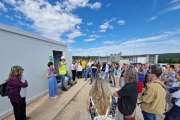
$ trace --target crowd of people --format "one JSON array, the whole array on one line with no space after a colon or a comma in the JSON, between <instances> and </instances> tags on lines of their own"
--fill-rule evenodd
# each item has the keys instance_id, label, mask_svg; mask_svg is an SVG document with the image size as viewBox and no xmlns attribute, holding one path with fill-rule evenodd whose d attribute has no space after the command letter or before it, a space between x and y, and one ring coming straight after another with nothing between
<instances>
[{"instance_id":1,"label":"crowd of people","mask_svg":"<svg viewBox=\"0 0 180 120\"><path fill-rule=\"evenodd\" d=\"M145 120L156 120L156 114L165 114L165 120L180 120L180 72L177 66L175 66L172 64L167 64L164 70L161 67L151 66L147 63L143 65L138 64L130 66L127 63L122 66L115 62L110 63L106 62L101 62L90 59L89 61L85 61L82 59L77 61L73 60L71 67L72 73L72 80L76 82L76 76L78 79L85 77L85 82L89 76L90 78L92 86L87 101L87 110L90 114L92 120L111 119L115 119L116 113L116 106L118 109L118 116L119 120L124 120L124 118L128 116L134 118L136 109L136 104L140 105L144 119ZM23 76L24 69L20 66L13 66L7 80L7 84L9 91L8 96L10 100L13 107L15 119L18 120L27 120L31 118L26 116L26 100L28 83ZM49 69L47 69L46 77L48 78L49 94L50 98L55 99L58 97L59 89L58 91L57 81L56 77L60 76L62 80L62 91L68 91L64 86L65 80L65 76L68 77L68 84L71 85L71 77L66 68L67 63L65 63L66 60L64 56L61 56L61 61L58 66L59 70L59 74L58 75L53 67L53 63L49 61L48 65ZM112 95L107 84L112 82L111 87L114 87L115 91ZM116 96L119 99L116 103Z\"/></svg>"}]
</instances>

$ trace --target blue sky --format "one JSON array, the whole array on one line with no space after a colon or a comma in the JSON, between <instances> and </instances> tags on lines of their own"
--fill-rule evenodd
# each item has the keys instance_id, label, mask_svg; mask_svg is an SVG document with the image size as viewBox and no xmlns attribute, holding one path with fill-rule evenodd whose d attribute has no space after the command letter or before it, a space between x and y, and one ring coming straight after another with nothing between
<instances>
[{"instance_id":1,"label":"blue sky","mask_svg":"<svg viewBox=\"0 0 180 120\"><path fill-rule=\"evenodd\" d=\"M85 56L90 55L103 55L114 53L119 53L121 50L123 55L134 55L134 45L135 47L135 54L145 54L168 53L176 53L180 52L179 45L180 47L180 0L97 0L49 0L0 0L0 23L8 25L20 29L55 40L67 43L69 46L69 51L71 51L73 55L81 55Z\"/></svg>"}]
</instances>

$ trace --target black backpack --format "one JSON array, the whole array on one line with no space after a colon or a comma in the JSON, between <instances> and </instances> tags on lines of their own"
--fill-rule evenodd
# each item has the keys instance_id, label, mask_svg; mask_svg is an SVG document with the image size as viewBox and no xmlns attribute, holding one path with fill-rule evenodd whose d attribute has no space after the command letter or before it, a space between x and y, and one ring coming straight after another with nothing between
<instances>
[{"instance_id":1,"label":"black backpack","mask_svg":"<svg viewBox=\"0 0 180 120\"><path fill-rule=\"evenodd\" d=\"M0 95L3 97L8 96L9 91L7 86L7 82L6 82L0 85Z\"/></svg>"}]
</instances>

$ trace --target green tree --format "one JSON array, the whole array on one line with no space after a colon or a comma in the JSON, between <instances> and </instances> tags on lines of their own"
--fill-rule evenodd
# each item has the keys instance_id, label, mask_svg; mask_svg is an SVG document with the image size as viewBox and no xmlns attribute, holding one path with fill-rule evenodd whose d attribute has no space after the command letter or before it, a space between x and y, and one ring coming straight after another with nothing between
<instances>
[{"instance_id":1,"label":"green tree","mask_svg":"<svg viewBox=\"0 0 180 120\"><path fill-rule=\"evenodd\" d=\"M172 62L172 63L176 64L174 63L178 63L178 60L177 59L173 59Z\"/></svg>"},{"instance_id":2,"label":"green tree","mask_svg":"<svg viewBox=\"0 0 180 120\"><path fill-rule=\"evenodd\" d=\"M158 61L158 63L163 63L163 59L161 58L159 58Z\"/></svg>"}]
</instances>

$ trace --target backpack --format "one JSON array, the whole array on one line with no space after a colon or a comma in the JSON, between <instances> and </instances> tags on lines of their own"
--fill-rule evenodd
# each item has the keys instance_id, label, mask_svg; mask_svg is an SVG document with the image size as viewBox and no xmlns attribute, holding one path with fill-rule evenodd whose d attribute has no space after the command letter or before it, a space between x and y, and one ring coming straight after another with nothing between
<instances>
[{"instance_id":1,"label":"backpack","mask_svg":"<svg viewBox=\"0 0 180 120\"><path fill-rule=\"evenodd\" d=\"M115 118L113 118L110 114L108 117L109 107L106 112L106 115L100 116L97 112L98 116L93 119L95 120L115 120ZM92 103L94 106L94 103L92 99L92 96L91 98ZM111 102L111 96L110 98L110 104Z\"/></svg>"},{"instance_id":2,"label":"backpack","mask_svg":"<svg viewBox=\"0 0 180 120\"><path fill-rule=\"evenodd\" d=\"M7 85L7 82L6 82L0 85L0 95L3 97L7 96L9 92Z\"/></svg>"}]
</instances>

